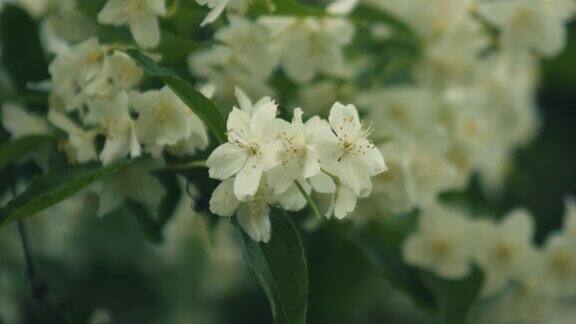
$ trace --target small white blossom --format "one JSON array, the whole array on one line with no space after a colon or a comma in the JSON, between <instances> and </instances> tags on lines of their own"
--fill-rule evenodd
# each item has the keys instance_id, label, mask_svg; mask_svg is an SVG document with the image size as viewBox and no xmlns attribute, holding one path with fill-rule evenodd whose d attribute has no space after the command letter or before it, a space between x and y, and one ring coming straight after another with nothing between
<instances>
[{"instance_id":1,"label":"small white blossom","mask_svg":"<svg viewBox=\"0 0 576 324\"><path fill-rule=\"evenodd\" d=\"M144 205L150 210L158 210L160 202L165 194L165 190L160 181L151 174L151 172L160 168L163 166L163 162L159 160L146 160L144 161L137 161L114 176L106 178L99 191L99 196L98 215L103 216L107 215L118 207L126 200L132 200Z\"/></svg>"},{"instance_id":2,"label":"small white blossom","mask_svg":"<svg viewBox=\"0 0 576 324\"><path fill-rule=\"evenodd\" d=\"M235 183L234 178L229 178L220 183L214 191L210 200L210 211L218 216L229 217L236 216L240 225L243 229L254 241L267 243L270 240L271 228L269 216L271 206L278 206L290 211L298 211L305 207L306 201L294 184L283 193L279 195L274 194L269 181L264 177L260 183L257 192L247 200L243 202L239 201L235 195ZM310 186L305 184L303 186L306 192L310 192Z\"/></svg>"},{"instance_id":3,"label":"small white blossom","mask_svg":"<svg viewBox=\"0 0 576 324\"><path fill-rule=\"evenodd\" d=\"M544 282L549 293L560 297L574 295L576 291L576 241L573 237L569 237L562 235L556 234L547 239L543 252L544 264L544 272L543 274Z\"/></svg>"},{"instance_id":4,"label":"small white blossom","mask_svg":"<svg viewBox=\"0 0 576 324\"><path fill-rule=\"evenodd\" d=\"M484 285L482 292L483 296L490 296L502 290L506 285L526 264L529 259L532 255L532 250L533 224L529 214L526 210L518 209L509 213L500 224L484 223L475 229L480 232L477 237L478 248L475 254L475 259L481 267L485 276Z\"/></svg>"},{"instance_id":5,"label":"small white blossom","mask_svg":"<svg viewBox=\"0 0 576 324\"><path fill-rule=\"evenodd\" d=\"M118 51L114 51L112 55L109 57L110 63L110 77L114 85L121 89L126 90L130 89L134 87L139 83L143 76L143 72L141 68L126 54L122 52Z\"/></svg>"},{"instance_id":6,"label":"small white blossom","mask_svg":"<svg viewBox=\"0 0 576 324\"><path fill-rule=\"evenodd\" d=\"M198 148L202 148L206 146L207 142L207 135L204 127L195 114L182 102L178 96L165 86L160 90L152 90L141 93L133 93L130 99L132 105L139 114L135 124L137 134L140 141L145 145L149 151L158 153L163 147L168 146L177 145L181 141L192 139L199 145Z\"/></svg>"},{"instance_id":7,"label":"small white blossom","mask_svg":"<svg viewBox=\"0 0 576 324\"><path fill-rule=\"evenodd\" d=\"M241 201L245 201L256 194L263 172L267 171L277 164L277 145L274 134L272 132L276 116L276 104L267 96L252 104L249 99L242 91L238 89L237 96L240 108L234 107L228 118L227 124L228 142L217 147L208 158L206 163L209 168L210 177L223 180L236 175L234 182L234 194Z\"/></svg>"},{"instance_id":8,"label":"small white blossom","mask_svg":"<svg viewBox=\"0 0 576 324\"><path fill-rule=\"evenodd\" d=\"M351 189L358 197L366 197L370 193L372 186L370 178L387 170L382 154L368 139L370 129L363 128L360 122L356 108L352 105L345 106L339 103L335 103L330 110L329 123L323 121L314 127L314 142L318 156L324 170L339 178L343 185Z\"/></svg>"},{"instance_id":9,"label":"small white blossom","mask_svg":"<svg viewBox=\"0 0 576 324\"><path fill-rule=\"evenodd\" d=\"M332 198L331 204L328 210L325 215L327 219L334 215L338 219L343 219L355 209L357 200L357 197L354 191L344 186L339 186L336 190Z\"/></svg>"},{"instance_id":10,"label":"small white blossom","mask_svg":"<svg viewBox=\"0 0 576 324\"><path fill-rule=\"evenodd\" d=\"M94 140L97 133L95 130L84 130L79 127L65 115L54 110L50 110L48 114L48 120L55 126L68 134L68 140L64 143L62 148L66 153L71 162L84 163L89 161L96 160L97 156L96 150L94 144Z\"/></svg>"},{"instance_id":11,"label":"small white blossom","mask_svg":"<svg viewBox=\"0 0 576 324\"><path fill-rule=\"evenodd\" d=\"M302 120L303 111L299 108L295 108L292 123L281 120L277 120L276 125L277 138L281 145L279 154L280 164L268 172L268 177L276 194L284 192L295 180L300 178L307 179L319 173L320 171L320 165L318 161L316 152L311 142L311 137L306 128Z\"/></svg>"},{"instance_id":12,"label":"small white blossom","mask_svg":"<svg viewBox=\"0 0 576 324\"><path fill-rule=\"evenodd\" d=\"M41 135L50 133L50 128L46 119L36 114L29 112L22 106L10 103L6 103L2 106L1 115L1 123L3 128L10 133L12 137L16 138L29 135Z\"/></svg>"},{"instance_id":13,"label":"small white blossom","mask_svg":"<svg viewBox=\"0 0 576 324\"><path fill-rule=\"evenodd\" d=\"M343 65L344 61L343 47L351 43L354 33L354 26L345 19L337 18L325 18L307 17L303 18L278 16L279 17L260 17L259 22L268 28L271 32L272 41L285 73L293 80L300 83L309 82L320 72L329 74Z\"/></svg>"},{"instance_id":14,"label":"small white blossom","mask_svg":"<svg viewBox=\"0 0 576 324\"><path fill-rule=\"evenodd\" d=\"M471 270L472 247L470 247L468 225L465 218L461 215L452 211L435 207L429 207L419 216L418 231L407 238L402 247L403 255L406 262L412 265L424 268L445 278L454 279L464 278Z\"/></svg>"},{"instance_id":15,"label":"small white blossom","mask_svg":"<svg viewBox=\"0 0 576 324\"><path fill-rule=\"evenodd\" d=\"M160 29L157 17L165 14L165 9L164 0L109 0L98 15L98 21L103 24L122 25L128 25L133 36L136 42L140 47L147 48L152 48L158 45L160 41Z\"/></svg>"},{"instance_id":16,"label":"small white blossom","mask_svg":"<svg viewBox=\"0 0 576 324\"><path fill-rule=\"evenodd\" d=\"M98 124L106 137L106 141L103 149L99 157L102 162L105 165L122 158L129 154L132 158L140 155L140 146L134 129L134 125L129 113L128 104L128 95L124 92L120 92L116 97L111 100L105 99L96 99L89 104L89 112L86 117L86 121Z\"/></svg>"}]
</instances>

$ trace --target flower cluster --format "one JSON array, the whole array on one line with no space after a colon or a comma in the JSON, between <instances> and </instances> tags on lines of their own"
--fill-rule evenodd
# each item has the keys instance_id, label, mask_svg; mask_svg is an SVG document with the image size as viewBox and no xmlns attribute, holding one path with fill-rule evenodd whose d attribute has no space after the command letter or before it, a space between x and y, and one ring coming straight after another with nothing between
<instances>
[{"instance_id":1,"label":"flower cluster","mask_svg":"<svg viewBox=\"0 0 576 324\"><path fill-rule=\"evenodd\" d=\"M164 149L173 154L180 156L193 153L195 149L204 149L208 143L207 133L201 120L167 87L161 89L142 92L135 89L143 75L142 70L124 53L99 44L93 37L81 43L61 49L49 67L52 78L51 109L48 118L51 123L68 134L68 141L63 145L71 161L82 163L99 158L105 165L127 156L136 157L141 154L141 146L154 156L159 156ZM94 140L99 133L107 139L101 152L96 151ZM79 125L71 119L70 115L76 116L82 125Z\"/></svg>"},{"instance_id":2,"label":"flower cluster","mask_svg":"<svg viewBox=\"0 0 576 324\"><path fill-rule=\"evenodd\" d=\"M481 295L486 298L496 296L512 283L518 288L522 298L533 298L537 296L542 301L576 296L576 238L575 234L576 214L576 203L573 198L567 198L565 205L564 228L548 238L541 248L534 244L535 227L531 215L526 209L515 209L506 214L501 221L497 222L483 218L469 218L461 212L439 206L426 209L420 216L417 231L409 236L403 244L403 253L405 261L412 265L426 269L442 277L449 279L460 279L469 275L474 265L480 268L485 276Z\"/></svg>"},{"instance_id":3,"label":"flower cluster","mask_svg":"<svg viewBox=\"0 0 576 324\"><path fill-rule=\"evenodd\" d=\"M384 172L387 168L380 152L369 140L370 129L362 126L356 108L352 105L345 106L338 102L333 105L330 111L329 122L314 116L304 123L302 118L303 112L299 107L295 109L291 123L276 117L277 105L267 96L254 103L238 87L235 92L240 107L234 107L229 115L227 123L228 142L221 145L214 150L206 162L210 177L224 181L215 190L210 201L210 211L221 216L232 216L236 213L240 226L256 241L267 242L270 238L269 205L277 205L287 210L296 211L303 208L307 202L298 190L333 194L333 202L326 216L342 219L355 208L357 197L364 198L370 194L372 186L371 177Z\"/></svg>"}]
</instances>

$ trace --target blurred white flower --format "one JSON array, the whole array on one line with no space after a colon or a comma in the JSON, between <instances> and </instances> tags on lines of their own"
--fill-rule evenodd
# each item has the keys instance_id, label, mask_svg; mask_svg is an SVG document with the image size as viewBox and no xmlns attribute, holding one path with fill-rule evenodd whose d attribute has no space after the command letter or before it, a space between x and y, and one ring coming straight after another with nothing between
<instances>
[{"instance_id":1,"label":"blurred white flower","mask_svg":"<svg viewBox=\"0 0 576 324\"><path fill-rule=\"evenodd\" d=\"M135 92L131 94L130 104L139 114L135 124L137 134L140 141L145 145L148 150L156 155L160 153L163 147L167 146L176 145L181 141L188 140L192 140L191 143L198 145L198 148L204 148L207 144L207 135L204 126L199 120L197 116L184 104L178 96L166 86L159 90L152 90L141 93Z\"/></svg>"},{"instance_id":2,"label":"blurred white flower","mask_svg":"<svg viewBox=\"0 0 576 324\"><path fill-rule=\"evenodd\" d=\"M403 244L402 249L404 258L407 263L423 268L445 278L452 279L459 279L465 277L471 270L471 264L472 250L469 233L469 227L464 215L443 208L435 207L429 207L420 214L418 224L418 230L407 238Z\"/></svg>"},{"instance_id":3,"label":"blurred white flower","mask_svg":"<svg viewBox=\"0 0 576 324\"><path fill-rule=\"evenodd\" d=\"M311 126L314 131L311 135L323 169L340 179L343 185L350 188L358 197L366 197L370 193L372 186L370 178L387 170L382 154L368 139L371 129L362 127L356 108L352 105L345 106L336 102L331 109L329 119L329 124L325 121Z\"/></svg>"},{"instance_id":4,"label":"blurred white flower","mask_svg":"<svg viewBox=\"0 0 576 324\"><path fill-rule=\"evenodd\" d=\"M87 122L98 124L105 136L106 140L104 147L99 157L105 166L130 154L131 157L139 157L141 151L132 120L129 113L128 102L128 95L124 92L120 92L116 97L110 100L106 99L97 99L89 103L89 110L88 114L85 118Z\"/></svg>"},{"instance_id":5,"label":"blurred white flower","mask_svg":"<svg viewBox=\"0 0 576 324\"><path fill-rule=\"evenodd\" d=\"M576 11L576 4L569 0L509 0L507 1L484 1L479 3L479 13L492 24L501 29L501 40L506 49L518 53L531 50L543 56L549 57L556 56L565 46L567 35L565 25Z\"/></svg>"},{"instance_id":6,"label":"blurred white flower","mask_svg":"<svg viewBox=\"0 0 576 324\"><path fill-rule=\"evenodd\" d=\"M108 214L121 205L124 201L129 200L142 204L147 210L154 211L158 210L159 205L165 194L165 190L160 181L150 173L159 169L163 166L162 160L144 160L135 162L112 177L106 178L102 183L98 192L99 194L98 215L102 217Z\"/></svg>"},{"instance_id":7,"label":"blurred white flower","mask_svg":"<svg viewBox=\"0 0 576 324\"><path fill-rule=\"evenodd\" d=\"M548 238L545 244L543 252L544 264L544 271L543 276L546 287L551 294L562 297L567 296L573 296L576 292L576 241L573 237L569 237L559 234L555 234Z\"/></svg>"},{"instance_id":8,"label":"blurred white flower","mask_svg":"<svg viewBox=\"0 0 576 324\"><path fill-rule=\"evenodd\" d=\"M94 144L94 140L97 134L96 130L85 130L79 127L65 115L54 110L50 110L48 114L48 120L55 126L68 134L68 139L63 144L62 148L72 163L83 163L97 159L97 153Z\"/></svg>"},{"instance_id":9,"label":"blurred white flower","mask_svg":"<svg viewBox=\"0 0 576 324\"><path fill-rule=\"evenodd\" d=\"M217 147L208 158L206 163L209 168L210 177L223 180L235 175L234 186L235 196L241 201L245 201L256 194L263 172L267 171L276 165L278 148L273 130L276 118L276 104L268 97L264 97L253 105L250 100L241 90L237 89L236 95L241 109L234 107L228 118L227 124L228 142Z\"/></svg>"},{"instance_id":10,"label":"blurred white flower","mask_svg":"<svg viewBox=\"0 0 576 324\"><path fill-rule=\"evenodd\" d=\"M165 12L164 0L108 0L98 15L98 21L103 24L122 25L128 25L133 36L137 44L143 48L152 48L158 45L160 41L160 29L158 21L158 16L163 16Z\"/></svg>"},{"instance_id":11,"label":"blurred white flower","mask_svg":"<svg viewBox=\"0 0 576 324\"><path fill-rule=\"evenodd\" d=\"M576 238L576 199L572 196L567 196L564 201L564 206L565 210L564 211L563 232L567 237L571 237Z\"/></svg>"},{"instance_id":12,"label":"blurred white flower","mask_svg":"<svg viewBox=\"0 0 576 324\"><path fill-rule=\"evenodd\" d=\"M280 58L282 67L287 75L293 80L300 83L309 82L320 72L329 74L343 65L344 61L343 47L351 43L354 33L354 27L349 21L339 18L324 18L308 17L302 18L286 16L269 16L258 19L259 23L267 27L271 33L271 39L276 53Z\"/></svg>"},{"instance_id":13,"label":"blurred white flower","mask_svg":"<svg viewBox=\"0 0 576 324\"><path fill-rule=\"evenodd\" d=\"M1 123L3 128L10 133L12 137L16 138L29 135L44 135L50 133L50 128L46 119L37 114L29 112L22 106L8 102L3 104L1 111Z\"/></svg>"},{"instance_id":14,"label":"blurred white flower","mask_svg":"<svg viewBox=\"0 0 576 324\"><path fill-rule=\"evenodd\" d=\"M532 256L532 240L534 233L533 225L531 217L528 211L521 209L516 209L507 214L501 223L495 224L488 222L483 222L477 225L474 229L479 232L476 237L478 247L475 252L475 260L482 268L484 275L484 284L482 292L483 296L491 296L502 290L508 283L527 263Z\"/></svg>"},{"instance_id":15,"label":"blurred white flower","mask_svg":"<svg viewBox=\"0 0 576 324\"><path fill-rule=\"evenodd\" d=\"M126 90L130 89L134 87L139 83L143 76L143 72L141 68L126 54L122 52L118 51L114 51L109 57L110 63L110 77L114 85L120 89Z\"/></svg>"}]
</instances>

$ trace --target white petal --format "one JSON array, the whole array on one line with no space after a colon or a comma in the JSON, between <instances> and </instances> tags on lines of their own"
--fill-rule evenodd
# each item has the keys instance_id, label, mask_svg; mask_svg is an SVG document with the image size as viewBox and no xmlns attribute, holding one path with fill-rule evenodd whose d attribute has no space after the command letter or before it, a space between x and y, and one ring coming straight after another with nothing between
<instances>
[{"instance_id":1,"label":"white petal","mask_svg":"<svg viewBox=\"0 0 576 324\"><path fill-rule=\"evenodd\" d=\"M248 96L244 93L240 87L235 87L235 95L240 106L240 109L250 115L252 114L252 103Z\"/></svg>"},{"instance_id":2,"label":"white petal","mask_svg":"<svg viewBox=\"0 0 576 324\"><path fill-rule=\"evenodd\" d=\"M336 102L332 107L330 111L329 120L331 127L341 140L347 141L352 143L355 142L359 135L361 128L361 126L356 107L350 104L345 106L338 102Z\"/></svg>"},{"instance_id":3,"label":"white petal","mask_svg":"<svg viewBox=\"0 0 576 324\"><path fill-rule=\"evenodd\" d=\"M240 207L237 214L238 221L240 225L244 230L254 241L267 243L270 239L271 231L271 226L269 218L269 208L266 204L262 203L251 207L250 208L245 204Z\"/></svg>"},{"instance_id":4,"label":"white petal","mask_svg":"<svg viewBox=\"0 0 576 324\"><path fill-rule=\"evenodd\" d=\"M327 12L334 15L346 15L353 11L357 4L358 4L359 0L337 0L333 2L327 7Z\"/></svg>"},{"instance_id":5,"label":"white petal","mask_svg":"<svg viewBox=\"0 0 576 324\"><path fill-rule=\"evenodd\" d=\"M102 151L99 156L99 158L103 163L103 165L108 165L113 162L123 158L130 152L131 146L131 137L121 136L116 138L111 139L107 139L105 143Z\"/></svg>"},{"instance_id":6,"label":"white petal","mask_svg":"<svg viewBox=\"0 0 576 324\"><path fill-rule=\"evenodd\" d=\"M225 143L216 148L207 159L206 164L209 168L209 176L212 178L224 180L238 173L244 167L248 160L248 155L245 150L231 143Z\"/></svg>"},{"instance_id":7,"label":"white petal","mask_svg":"<svg viewBox=\"0 0 576 324\"><path fill-rule=\"evenodd\" d=\"M285 165L279 165L271 169L267 172L267 176L268 182L270 186L273 190L275 194L280 194L287 190L293 183L295 179L299 178L300 174L299 175L298 161L293 160Z\"/></svg>"},{"instance_id":8,"label":"white petal","mask_svg":"<svg viewBox=\"0 0 576 324\"><path fill-rule=\"evenodd\" d=\"M312 187L316 192L325 194L334 193L336 190L336 186L332 178L327 174L323 172L319 172L318 174L308 179Z\"/></svg>"},{"instance_id":9,"label":"white petal","mask_svg":"<svg viewBox=\"0 0 576 324\"><path fill-rule=\"evenodd\" d=\"M282 208L288 211L298 211L302 209L306 206L306 200L295 185L293 184L286 191L281 194L276 196L275 198ZM305 190L309 195L311 187L306 183L302 181L302 185Z\"/></svg>"},{"instance_id":10,"label":"white petal","mask_svg":"<svg viewBox=\"0 0 576 324\"><path fill-rule=\"evenodd\" d=\"M302 177L306 179L316 175L320 172L320 166L316 152L311 146L305 152L303 158L302 173Z\"/></svg>"},{"instance_id":11,"label":"white petal","mask_svg":"<svg viewBox=\"0 0 576 324\"><path fill-rule=\"evenodd\" d=\"M153 14L148 14L135 21L131 21L129 25L132 34L137 44L141 47L147 49L152 48L158 45L160 41L160 28L158 23L158 19Z\"/></svg>"},{"instance_id":12,"label":"white petal","mask_svg":"<svg viewBox=\"0 0 576 324\"><path fill-rule=\"evenodd\" d=\"M128 17L124 13L126 6L127 2L123 0L109 0L105 5L98 15L98 22L102 24L106 24L121 25L127 22Z\"/></svg>"},{"instance_id":13,"label":"white petal","mask_svg":"<svg viewBox=\"0 0 576 324\"><path fill-rule=\"evenodd\" d=\"M210 211L215 214L221 216L225 217L229 217L233 216L236 211L238 207L240 202L235 198L233 190L234 179L227 179L218 185L212 194L209 204Z\"/></svg>"},{"instance_id":14,"label":"white petal","mask_svg":"<svg viewBox=\"0 0 576 324\"><path fill-rule=\"evenodd\" d=\"M531 242L534 234L534 225L529 211L525 209L515 209L507 214L507 215L501 226L507 233L509 238L515 240L522 242Z\"/></svg>"},{"instance_id":15,"label":"white petal","mask_svg":"<svg viewBox=\"0 0 576 324\"><path fill-rule=\"evenodd\" d=\"M343 185L344 185L352 189L355 194L361 197L365 197L369 192L371 188L371 181L369 176L363 165L357 162L352 154L348 154L343 156L339 164L341 169L338 175Z\"/></svg>"},{"instance_id":16,"label":"white petal","mask_svg":"<svg viewBox=\"0 0 576 324\"><path fill-rule=\"evenodd\" d=\"M334 214L337 219L342 219L355 209L356 202L357 198L355 193L351 190L345 187L341 186L338 191L334 208Z\"/></svg>"},{"instance_id":17,"label":"white petal","mask_svg":"<svg viewBox=\"0 0 576 324\"><path fill-rule=\"evenodd\" d=\"M229 1L227 0L222 0L218 1L217 6L213 8L201 23L200 26L202 27L213 22L221 15L223 11L226 7Z\"/></svg>"},{"instance_id":18,"label":"white petal","mask_svg":"<svg viewBox=\"0 0 576 324\"><path fill-rule=\"evenodd\" d=\"M231 142L235 142L238 140L243 140L250 137L250 116L245 112L241 110L234 107L228 116L227 123L228 140Z\"/></svg>"},{"instance_id":19,"label":"white petal","mask_svg":"<svg viewBox=\"0 0 576 324\"><path fill-rule=\"evenodd\" d=\"M118 182L113 179L103 182L102 186L99 192L98 205L98 216L102 217L108 214L118 207L122 203L124 196L121 189L118 185Z\"/></svg>"},{"instance_id":20,"label":"white petal","mask_svg":"<svg viewBox=\"0 0 576 324\"><path fill-rule=\"evenodd\" d=\"M234 193L237 199L241 201L245 201L254 196L257 192L262 174L262 164L259 158L255 157L249 157L241 171L237 173L234 183Z\"/></svg>"}]
</instances>

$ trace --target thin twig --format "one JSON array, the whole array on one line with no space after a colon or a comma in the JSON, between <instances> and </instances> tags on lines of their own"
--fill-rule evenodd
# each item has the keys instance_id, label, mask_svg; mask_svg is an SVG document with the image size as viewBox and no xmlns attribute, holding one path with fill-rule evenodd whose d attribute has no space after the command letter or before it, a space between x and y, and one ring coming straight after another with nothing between
<instances>
[{"instance_id":1,"label":"thin twig","mask_svg":"<svg viewBox=\"0 0 576 324\"><path fill-rule=\"evenodd\" d=\"M17 221L19 235L23 251L26 267L27 276L33 298L38 302L43 305L55 320L60 323L66 323L63 317L57 313L47 300L48 286L47 284L38 278L33 262L30 241L29 241L25 221L21 219ZM12 187L11 190L14 198L16 195L15 177L13 177Z\"/></svg>"}]
</instances>

